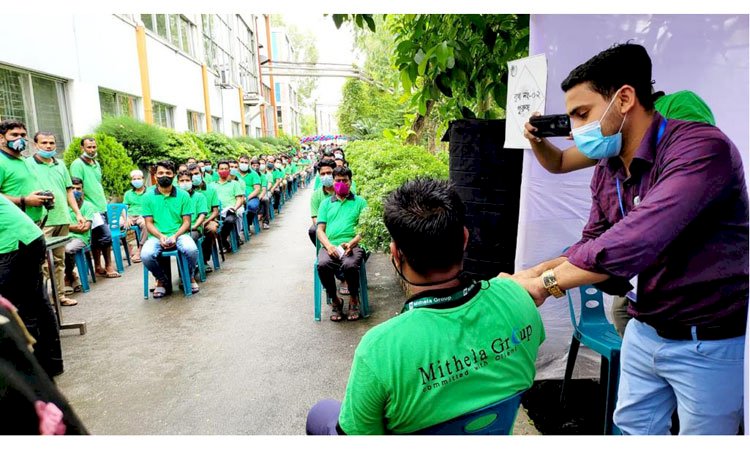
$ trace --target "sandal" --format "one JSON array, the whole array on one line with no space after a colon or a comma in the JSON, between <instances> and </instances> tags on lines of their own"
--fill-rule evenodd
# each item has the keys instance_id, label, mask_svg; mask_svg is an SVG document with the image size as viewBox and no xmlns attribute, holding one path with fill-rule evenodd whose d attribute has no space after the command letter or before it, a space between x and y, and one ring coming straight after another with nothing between
<instances>
[{"instance_id":1,"label":"sandal","mask_svg":"<svg viewBox=\"0 0 750 450\"><path fill-rule=\"evenodd\" d=\"M359 303L355 304L350 302L349 305L347 319L349 321L355 321L360 319L360 316Z\"/></svg>"},{"instance_id":2,"label":"sandal","mask_svg":"<svg viewBox=\"0 0 750 450\"><path fill-rule=\"evenodd\" d=\"M332 312L330 316L330 320L334 322L337 322L342 321L343 317L342 315L343 313L343 302L337 302L339 303L334 302L333 304L332 302Z\"/></svg>"},{"instance_id":3,"label":"sandal","mask_svg":"<svg viewBox=\"0 0 750 450\"><path fill-rule=\"evenodd\" d=\"M200 290L200 288L198 284L194 282L192 283L191 284L191 289L193 294L198 293Z\"/></svg>"},{"instance_id":4,"label":"sandal","mask_svg":"<svg viewBox=\"0 0 750 450\"><path fill-rule=\"evenodd\" d=\"M78 304L77 300L66 297L62 297L64 298L60 299L60 304L63 306L74 306Z\"/></svg>"},{"instance_id":5,"label":"sandal","mask_svg":"<svg viewBox=\"0 0 750 450\"><path fill-rule=\"evenodd\" d=\"M348 286L342 285L339 289L339 293L342 295L349 295L350 293Z\"/></svg>"},{"instance_id":6,"label":"sandal","mask_svg":"<svg viewBox=\"0 0 750 450\"><path fill-rule=\"evenodd\" d=\"M160 298L164 297L166 295L166 291L165 287L159 286L158 286L154 288L153 294L153 298L157 299Z\"/></svg>"},{"instance_id":7,"label":"sandal","mask_svg":"<svg viewBox=\"0 0 750 450\"><path fill-rule=\"evenodd\" d=\"M107 277L105 278L120 278L121 276L122 275L115 271L113 272L106 272L105 276Z\"/></svg>"},{"instance_id":8,"label":"sandal","mask_svg":"<svg viewBox=\"0 0 750 450\"><path fill-rule=\"evenodd\" d=\"M106 269L102 268L97 268L96 267L95 272L98 275L103 275L101 276L107 275L107 273Z\"/></svg>"}]
</instances>

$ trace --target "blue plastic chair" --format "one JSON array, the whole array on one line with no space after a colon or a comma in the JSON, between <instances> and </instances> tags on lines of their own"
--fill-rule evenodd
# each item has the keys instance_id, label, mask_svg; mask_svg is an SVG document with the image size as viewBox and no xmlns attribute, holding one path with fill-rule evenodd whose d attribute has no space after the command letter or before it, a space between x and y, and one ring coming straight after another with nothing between
<instances>
[{"instance_id":1,"label":"blue plastic chair","mask_svg":"<svg viewBox=\"0 0 750 450\"><path fill-rule=\"evenodd\" d=\"M134 231L134 232L136 236L136 244L140 249L141 245L141 234L140 227L136 225L130 227L130 230Z\"/></svg>"},{"instance_id":2,"label":"blue plastic chair","mask_svg":"<svg viewBox=\"0 0 750 450\"><path fill-rule=\"evenodd\" d=\"M192 296L191 275L189 272L188 263L187 259L183 258L177 250L168 251L162 252L161 257L163 258L170 257L174 257L177 259L177 263L179 275L182 281L184 295L188 297ZM149 299L149 271L144 263L143 268L143 279L144 299ZM167 275L170 282L172 282L171 275L171 265ZM170 289L173 286L169 286Z\"/></svg>"},{"instance_id":3,"label":"blue plastic chair","mask_svg":"<svg viewBox=\"0 0 750 450\"><path fill-rule=\"evenodd\" d=\"M112 238L112 248L118 273L124 273L124 268L122 258L122 250L120 246L121 244L124 248L129 267L131 264L131 260L128 247L127 245L126 234L122 233L120 226L120 218L124 210L127 218L127 205L120 203L111 203L107 205L107 212L108 224Z\"/></svg>"},{"instance_id":4,"label":"blue plastic chair","mask_svg":"<svg viewBox=\"0 0 750 450\"><path fill-rule=\"evenodd\" d=\"M258 218L258 214L256 213L257 214L253 214L253 224L255 232L256 235L261 233L261 229L260 224Z\"/></svg>"},{"instance_id":5,"label":"blue plastic chair","mask_svg":"<svg viewBox=\"0 0 750 450\"><path fill-rule=\"evenodd\" d=\"M201 282L206 282L206 270L202 246L205 237L201 235L196 243L198 250L198 262L199 278Z\"/></svg>"},{"instance_id":6,"label":"blue plastic chair","mask_svg":"<svg viewBox=\"0 0 750 450\"><path fill-rule=\"evenodd\" d=\"M317 255L321 247L319 242L316 242L316 256L313 268L314 296L314 321L321 321L321 297L325 294L327 304L332 304L332 300L324 291L318 272L318 259ZM359 271L360 283L360 311L362 319L370 316L368 289L366 269L366 263L370 253L366 253Z\"/></svg>"},{"instance_id":7,"label":"blue plastic chair","mask_svg":"<svg viewBox=\"0 0 750 450\"><path fill-rule=\"evenodd\" d=\"M87 246L79 250L74 255L75 263L78 271L83 293L89 292L90 288L88 280L90 274L93 283L96 283L96 278L90 246Z\"/></svg>"},{"instance_id":8,"label":"blue plastic chair","mask_svg":"<svg viewBox=\"0 0 750 450\"><path fill-rule=\"evenodd\" d=\"M246 209L242 215L242 229L245 242L249 242L251 237L250 235L249 228L248 214L249 214L247 210Z\"/></svg>"},{"instance_id":9,"label":"blue plastic chair","mask_svg":"<svg viewBox=\"0 0 750 450\"><path fill-rule=\"evenodd\" d=\"M578 288L580 295L580 319L576 322L574 305L570 289L567 293L571 318L574 330L568 356L561 394L561 405L564 401L566 388L572 375L579 348L582 344L601 355L600 384L606 388L605 395L605 405L604 434L620 434L619 429L613 424L613 415L616 402L619 379L621 338L617 333L614 327L606 318L602 293L592 285L585 285Z\"/></svg>"},{"instance_id":10,"label":"blue plastic chair","mask_svg":"<svg viewBox=\"0 0 750 450\"><path fill-rule=\"evenodd\" d=\"M520 405L522 393L526 391L521 391L508 398L458 417L413 433L419 435L511 435Z\"/></svg>"}]
</instances>

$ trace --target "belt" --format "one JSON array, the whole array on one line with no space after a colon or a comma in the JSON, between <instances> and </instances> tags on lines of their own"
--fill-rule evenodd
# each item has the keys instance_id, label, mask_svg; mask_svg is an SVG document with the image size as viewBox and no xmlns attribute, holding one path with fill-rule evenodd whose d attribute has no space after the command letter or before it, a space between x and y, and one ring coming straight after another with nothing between
<instances>
[{"instance_id":1,"label":"belt","mask_svg":"<svg viewBox=\"0 0 750 450\"><path fill-rule=\"evenodd\" d=\"M696 340L716 340L727 339L742 336L746 333L746 324L728 324L726 325L701 325L695 326L695 336ZM677 340L693 340L692 326L681 326L679 327L653 327L659 336L666 339Z\"/></svg>"}]
</instances>

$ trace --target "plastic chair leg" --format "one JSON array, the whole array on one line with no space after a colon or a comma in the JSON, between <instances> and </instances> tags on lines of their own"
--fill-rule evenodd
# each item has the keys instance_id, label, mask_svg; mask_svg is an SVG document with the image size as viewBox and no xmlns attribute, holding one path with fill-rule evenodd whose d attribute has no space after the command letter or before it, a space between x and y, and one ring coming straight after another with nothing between
<instances>
[{"instance_id":1,"label":"plastic chair leg","mask_svg":"<svg viewBox=\"0 0 750 450\"><path fill-rule=\"evenodd\" d=\"M250 236L248 219L247 217L248 213L246 212L242 215L243 227L242 225L244 240L245 238L245 242L249 242L250 240Z\"/></svg>"},{"instance_id":2,"label":"plastic chair leg","mask_svg":"<svg viewBox=\"0 0 750 450\"><path fill-rule=\"evenodd\" d=\"M238 250L239 245L238 242L238 234L235 227L235 229L231 230L230 233L230 238L231 252L235 254Z\"/></svg>"},{"instance_id":3,"label":"plastic chair leg","mask_svg":"<svg viewBox=\"0 0 750 450\"><path fill-rule=\"evenodd\" d=\"M572 378L572 375L576 360L578 351L580 346L580 342L574 335L572 338L568 356L564 378L561 390L560 399L561 405L564 404L566 388L569 382Z\"/></svg>"},{"instance_id":4,"label":"plastic chair leg","mask_svg":"<svg viewBox=\"0 0 750 450\"><path fill-rule=\"evenodd\" d=\"M219 251L219 246L216 239L214 239L212 244L211 251L211 258L213 262L214 270L220 270Z\"/></svg>"},{"instance_id":5,"label":"plastic chair leg","mask_svg":"<svg viewBox=\"0 0 750 450\"><path fill-rule=\"evenodd\" d=\"M144 299L148 299L149 297L149 283L148 285L149 279L149 272L147 268L144 263L143 268L143 283Z\"/></svg>"},{"instance_id":6,"label":"plastic chair leg","mask_svg":"<svg viewBox=\"0 0 750 450\"><path fill-rule=\"evenodd\" d=\"M256 236L257 235L261 233L261 229L257 213L255 214L253 214L253 223Z\"/></svg>"},{"instance_id":7,"label":"plastic chair leg","mask_svg":"<svg viewBox=\"0 0 750 450\"><path fill-rule=\"evenodd\" d=\"M197 264L198 266L199 278L201 282L206 282L206 273L202 243L204 238L201 238L197 244L198 252L198 260Z\"/></svg>"},{"instance_id":8,"label":"plastic chair leg","mask_svg":"<svg viewBox=\"0 0 750 450\"><path fill-rule=\"evenodd\" d=\"M85 293L90 291L90 287L88 281L88 270L85 256L83 250L78 250L80 251L76 252L74 257L76 266L78 271L79 277L81 283L82 291Z\"/></svg>"},{"instance_id":9,"label":"plastic chair leg","mask_svg":"<svg viewBox=\"0 0 750 450\"><path fill-rule=\"evenodd\" d=\"M92 283L96 283L96 273L94 267L93 260L93 256L89 247L88 249L84 250L85 255L87 263L88 270L92 280ZM80 272L79 275L81 275Z\"/></svg>"},{"instance_id":10,"label":"plastic chair leg","mask_svg":"<svg viewBox=\"0 0 750 450\"><path fill-rule=\"evenodd\" d=\"M613 424L613 416L616 404L619 379L619 372L620 368L619 361L619 352L613 352L610 360L603 356L601 358L601 364L602 370L600 382L605 388L605 408L604 435L621 434L620 430Z\"/></svg>"},{"instance_id":11,"label":"plastic chair leg","mask_svg":"<svg viewBox=\"0 0 750 450\"><path fill-rule=\"evenodd\" d=\"M314 321L321 321L321 284L318 273L318 262L316 257L313 267L313 274L314 296Z\"/></svg>"},{"instance_id":12,"label":"plastic chair leg","mask_svg":"<svg viewBox=\"0 0 750 450\"><path fill-rule=\"evenodd\" d=\"M131 258L126 236L124 233L121 238L121 242L124 248L125 253L128 264L128 266L132 266Z\"/></svg>"},{"instance_id":13,"label":"plastic chair leg","mask_svg":"<svg viewBox=\"0 0 750 450\"><path fill-rule=\"evenodd\" d=\"M192 296L192 292L191 281L192 276L189 272L188 261L178 252L177 258L178 274L182 282L183 288L183 292L186 297Z\"/></svg>"},{"instance_id":14,"label":"plastic chair leg","mask_svg":"<svg viewBox=\"0 0 750 450\"><path fill-rule=\"evenodd\" d=\"M370 317L369 301L367 279L366 267L366 263L363 259L360 269L360 298L362 317Z\"/></svg>"},{"instance_id":15,"label":"plastic chair leg","mask_svg":"<svg viewBox=\"0 0 750 450\"><path fill-rule=\"evenodd\" d=\"M117 271L121 274L124 273L124 270L122 258L121 247L120 249L121 242L119 237L113 237L112 242L112 250L114 257Z\"/></svg>"}]
</instances>

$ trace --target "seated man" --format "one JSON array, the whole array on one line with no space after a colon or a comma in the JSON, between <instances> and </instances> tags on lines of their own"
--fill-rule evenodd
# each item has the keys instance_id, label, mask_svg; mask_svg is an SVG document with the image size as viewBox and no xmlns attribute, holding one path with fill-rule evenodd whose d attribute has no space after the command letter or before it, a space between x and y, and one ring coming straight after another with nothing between
<instances>
[{"instance_id":1,"label":"seated man","mask_svg":"<svg viewBox=\"0 0 750 450\"><path fill-rule=\"evenodd\" d=\"M216 191L212 185L207 185L204 180L201 174L201 170L198 165L194 164L188 166L188 170L191 174L191 179L194 189L198 192L202 193L206 199L208 209L208 213L203 223L203 236L205 236L202 246L204 262L206 264L211 256L213 244L217 238L218 234L218 220L220 212L219 209L220 203ZM214 271L210 265L206 265L206 273Z\"/></svg>"},{"instance_id":2,"label":"seated man","mask_svg":"<svg viewBox=\"0 0 750 450\"><path fill-rule=\"evenodd\" d=\"M140 255L140 249L146 241L149 236L145 227L145 220L142 216L142 205L146 188L144 184L144 176L141 170L136 169L130 172L132 189L125 192L123 203L128 206L128 222L127 227L138 226L140 229L140 241L136 247L131 249L132 261L136 263L141 262Z\"/></svg>"},{"instance_id":3,"label":"seated man","mask_svg":"<svg viewBox=\"0 0 750 450\"><path fill-rule=\"evenodd\" d=\"M357 231L360 215L367 205L365 199L350 192L352 172L347 168L336 168L333 173L335 195L322 202L318 212L318 224L317 235L322 247L318 254L318 271L321 282L332 301L332 313L330 317L331 321L342 321L343 301L337 296L335 275L338 270L343 271L350 295L347 320L358 320L360 316L359 311L359 270L365 254L364 250L358 245L362 237Z\"/></svg>"},{"instance_id":4,"label":"seated man","mask_svg":"<svg viewBox=\"0 0 750 450\"><path fill-rule=\"evenodd\" d=\"M216 190L221 206L220 215L224 221L221 231L221 235L220 240L221 244L226 251L230 251L231 247L228 239L232 228L237 226L237 211L242 205L244 201L244 191L238 182L231 179L230 172L230 164L228 160L222 160L217 164L219 180L211 186Z\"/></svg>"},{"instance_id":5,"label":"seated man","mask_svg":"<svg viewBox=\"0 0 750 450\"><path fill-rule=\"evenodd\" d=\"M269 170L265 160L262 158L258 160L257 171L259 175L261 184L261 194L258 200L260 200L258 214L259 222L263 229L269 229L270 213L269 211L270 207L272 180L272 175L270 170Z\"/></svg>"},{"instance_id":6,"label":"seated man","mask_svg":"<svg viewBox=\"0 0 750 450\"><path fill-rule=\"evenodd\" d=\"M65 286L70 288L72 292L77 292L81 290L80 278L74 273L75 265L75 253L90 245L91 239L91 227L94 216L97 212L95 207L89 202L84 199L83 182L80 178L72 177L71 179L74 197L81 213L85 220L83 224L79 224L76 222L71 222L69 229L72 239L65 245ZM70 217L74 218L76 213L70 208L68 208ZM83 276L89 276L85 273L78 275ZM68 306L72 304L66 304L61 302L61 304Z\"/></svg>"},{"instance_id":7,"label":"seated man","mask_svg":"<svg viewBox=\"0 0 750 450\"><path fill-rule=\"evenodd\" d=\"M178 187L189 193L190 197L191 213L191 222L190 235L196 244L202 235L204 222L209 210L206 198L203 194L194 188L191 173L186 170L178 173Z\"/></svg>"},{"instance_id":8,"label":"seated man","mask_svg":"<svg viewBox=\"0 0 750 450\"><path fill-rule=\"evenodd\" d=\"M153 293L154 298L160 298L171 292L171 286L167 275L170 265L170 260L161 258L162 252L176 250L188 261L188 269L191 276L191 286L193 294L199 292L199 287L195 280L194 275L198 254L197 246L188 233L191 226L191 203L189 193L172 185L175 165L170 161L161 161L156 164L156 176L158 184L154 189L149 191L143 205L143 214L149 234L149 238L142 248L141 257L143 263L154 276L156 280L156 287Z\"/></svg>"},{"instance_id":9,"label":"seated man","mask_svg":"<svg viewBox=\"0 0 750 450\"><path fill-rule=\"evenodd\" d=\"M320 206L323 201L334 195L334 188L333 171L335 167L334 163L330 161L322 161L319 165L319 175L321 178L321 188L314 191L313 196L312 194L310 205L312 225L308 231L310 238L314 246L316 244L317 218Z\"/></svg>"},{"instance_id":10,"label":"seated man","mask_svg":"<svg viewBox=\"0 0 750 450\"><path fill-rule=\"evenodd\" d=\"M408 182L391 194L384 206L384 220L391 237L390 251L395 270L407 284L412 295L399 315L371 329L362 339L356 350L343 402L324 400L313 407L307 418L307 434L405 434L414 433L501 401L527 389L534 383L536 354L545 336L542 320L533 300L522 287L511 280L496 278L489 281L475 281L462 276L463 256L470 235L465 225L465 208L454 188L446 181L421 179Z\"/></svg>"},{"instance_id":11,"label":"seated man","mask_svg":"<svg viewBox=\"0 0 750 450\"><path fill-rule=\"evenodd\" d=\"M260 200L259 199L262 191L261 180L257 170L259 163L256 158L250 159L247 155L242 155L239 160L240 179L242 179L245 185L246 204L246 210L249 215L248 219L248 223L252 223L252 217L258 213Z\"/></svg>"}]
</instances>

